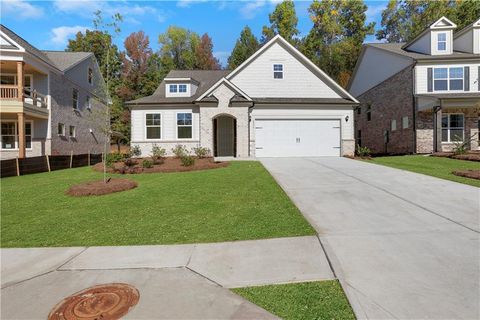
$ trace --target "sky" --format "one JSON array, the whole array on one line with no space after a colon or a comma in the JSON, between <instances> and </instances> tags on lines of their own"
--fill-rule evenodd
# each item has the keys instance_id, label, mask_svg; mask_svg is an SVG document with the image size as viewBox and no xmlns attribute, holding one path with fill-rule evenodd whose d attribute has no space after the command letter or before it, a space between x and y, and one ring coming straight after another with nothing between
<instances>
[{"instance_id":1,"label":"sky","mask_svg":"<svg viewBox=\"0 0 480 320\"><path fill-rule=\"evenodd\" d=\"M124 20L121 24L121 32L115 41L122 50L124 40L130 33L142 30L149 36L151 46L153 50L158 50L158 35L164 32L171 25L187 28L200 34L208 33L213 40L214 48L214 55L225 65L239 35L244 26L248 25L259 39L263 25L269 24L268 17L280 0L230 1L183 0L173 1L119 1L63 0L41 1L11 0L2 0L0 6L0 22L18 34L33 45L42 50L65 50L69 38L73 38L77 32L93 28L92 19L96 10L101 10L106 20L117 12L121 14ZM306 35L312 27L308 12L311 1L295 1L296 12L299 19L298 27L302 36ZM369 8L367 12L367 22L376 22L376 29L380 28L381 12L387 5L387 1L365 1ZM369 36L365 42L375 42L375 36Z\"/></svg>"}]
</instances>

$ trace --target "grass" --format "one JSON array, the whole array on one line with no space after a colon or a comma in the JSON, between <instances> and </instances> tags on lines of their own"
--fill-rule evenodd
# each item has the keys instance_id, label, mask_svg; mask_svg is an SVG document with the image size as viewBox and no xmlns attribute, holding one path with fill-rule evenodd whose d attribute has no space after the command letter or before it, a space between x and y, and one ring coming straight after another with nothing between
<instances>
[{"instance_id":1,"label":"grass","mask_svg":"<svg viewBox=\"0 0 480 320\"><path fill-rule=\"evenodd\" d=\"M370 162L423 174L439 178L457 182L478 187L480 187L480 180L456 176L451 172L455 170L466 169L480 169L480 163L476 162L439 157L416 155L409 155L407 156L392 156L373 158Z\"/></svg>"},{"instance_id":2,"label":"grass","mask_svg":"<svg viewBox=\"0 0 480 320\"><path fill-rule=\"evenodd\" d=\"M256 162L232 162L230 166L218 169L180 173L128 175L127 178L137 181L139 185L136 189L102 196L88 197L72 197L64 194L69 186L83 182L101 179L103 175L87 167L1 179L1 247L8 247L131 245L212 242L308 235L315 234L314 229L308 224L299 211L260 163Z\"/></svg>"},{"instance_id":3,"label":"grass","mask_svg":"<svg viewBox=\"0 0 480 320\"><path fill-rule=\"evenodd\" d=\"M343 319L341 320L355 319L353 311L338 281L335 280L288 284L232 289L235 293L240 295L270 312L284 319Z\"/></svg>"}]
</instances>

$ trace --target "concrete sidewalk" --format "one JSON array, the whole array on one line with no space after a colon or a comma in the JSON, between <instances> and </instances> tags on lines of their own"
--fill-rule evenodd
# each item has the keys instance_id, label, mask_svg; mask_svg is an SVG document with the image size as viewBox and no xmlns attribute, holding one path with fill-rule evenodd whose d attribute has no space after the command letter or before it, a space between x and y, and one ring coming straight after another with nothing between
<instances>
[{"instance_id":1,"label":"concrete sidewalk","mask_svg":"<svg viewBox=\"0 0 480 320\"><path fill-rule=\"evenodd\" d=\"M193 318L197 319L274 318L269 313L232 293L226 288L305 281L335 279L317 236L186 245L68 248L1 249L2 279L1 319L20 319L45 318L52 307L65 297L92 285L115 282L126 282L140 289L141 301L126 318L144 319L151 318Z\"/></svg>"}]
</instances>

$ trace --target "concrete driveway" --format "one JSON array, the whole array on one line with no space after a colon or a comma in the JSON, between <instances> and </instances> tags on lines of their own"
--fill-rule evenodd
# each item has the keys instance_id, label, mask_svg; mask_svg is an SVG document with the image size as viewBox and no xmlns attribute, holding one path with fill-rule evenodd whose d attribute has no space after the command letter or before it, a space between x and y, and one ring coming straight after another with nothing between
<instances>
[{"instance_id":1,"label":"concrete driveway","mask_svg":"<svg viewBox=\"0 0 480 320\"><path fill-rule=\"evenodd\" d=\"M480 252L479 237L480 189L465 185L405 171L343 158L276 158L261 161L316 229L336 274L341 281L358 318L381 319L478 319L480 295Z\"/></svg>"}]
</instances>

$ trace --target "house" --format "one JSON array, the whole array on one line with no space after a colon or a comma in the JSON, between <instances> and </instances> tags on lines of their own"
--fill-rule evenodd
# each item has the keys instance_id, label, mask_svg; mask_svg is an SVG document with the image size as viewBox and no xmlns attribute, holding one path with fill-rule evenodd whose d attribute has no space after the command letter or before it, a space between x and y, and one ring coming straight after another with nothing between
<instances>
[{"instance_id":1,"label":"house","mask_svg":"<svg viewBox=\"0 0 480 320\"><path fill-rule=\"evenodd\" d=\"M44 155L53 155L95 153L102 153L105 137L100 128L107 122L105 85L96 60L92 53L84 52L66 52L40 51L5 26L0 25L0 69L1 73L0 96L1 140L1 159L32 157Z\"/></svg>"},{"instance_id":2,"label":"house","mask_svg":"<svg viewBox=\"0 0 480 320\"><path fill-rule=\"evenodd\" d=\"M409 43L374 43L364 45L348 87L349 92L357 98L361 104L356 110L355 121L357 144L370 148L373 153L389 153L393 154L416 153L428 153L444 151L450 151L463 141L468 149L475 150L479 149L480 75L480 19L460 31L454 32L457 25L443 16Z\"/></svg>"},{"instance_id":3,"label":"house","mask_svg":"<svg viewBox=\"0 0 480 320\"><path fill-rule=\"evenodd\" d=\"M131 113L131 145L140 145L143 156L148 156L154 143L171 153L171 149L179 143L190 149L199 146L209 148L215 156L247 158L260 157L313 156L331 156L352 155L354 151L353 110L358 101L280 36L275 36L235 70L174 70L167 75L153 95L128 102Z\"/></svg>"}]
</instances>

